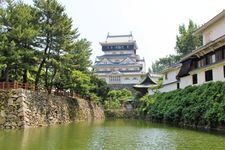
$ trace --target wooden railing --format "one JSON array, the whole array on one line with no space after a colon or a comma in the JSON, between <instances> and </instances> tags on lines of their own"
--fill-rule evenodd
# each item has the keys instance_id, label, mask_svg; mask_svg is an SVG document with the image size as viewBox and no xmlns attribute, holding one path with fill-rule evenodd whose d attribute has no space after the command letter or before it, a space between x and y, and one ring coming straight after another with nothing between
<instances>
[{"instance_id":1,"label":"wooden railing","mask_svg":"<svg viewBox=\"0 0 225 150\"><path fill-rule=\"evenodd\" d=\"M30 85L27 83L11 82L0 82L0 89L2 90L17 89L21 88L29 90L34 90L34 86L32 85Z\"/></svg>"},{"instance_id":2,"label":"wooden railing","mask_svg":"<svg viewBox=\"0 0 225 150\"><path fill-rule=\"evenodd\" d=\"M35 86L31 84L31 85L27 83L11 82L0 82L0 90L4 90L17 89L21 88L23 89L30 90L34 91L35 90ZM69 92L61 90L54 90L56 91L51 91L52 94L59 96L75 97L81 97L80 95L73 92ZM38 88L38 91L46 92L48 91L43 88Z\"/></svg>"}]
</instances>

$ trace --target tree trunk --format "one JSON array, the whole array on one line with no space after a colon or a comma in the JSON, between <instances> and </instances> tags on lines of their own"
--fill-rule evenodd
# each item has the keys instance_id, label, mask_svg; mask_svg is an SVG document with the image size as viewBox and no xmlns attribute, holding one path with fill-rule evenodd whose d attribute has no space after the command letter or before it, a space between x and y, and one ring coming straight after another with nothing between
<instances>
[{"instance_id":1,"label":"tree trunk","mask_svg":"<svg viewBox=\"0 0 225 150\"><path fill-rule=\"evenodd\" d=\"M53 81L56 75L57 71L57 69L54 69L54 72L51 78L49 88L49 94L51 94L52 89L53 85Z\"/></svg>"},{"instance_id":2,"label":"tree trunk","mask_svg":"<svg viewBox=\"0 0 225 150\"><path fill-rule=\"evenodd\" d=\"M45 71L45 75L44 79L45 83L45 87L48 91L48 67L46 65Z\"/></svg>"},{"instance_id":3,"label":"tree trunk","mask_svg":"<svg viewBox=\"0 0 225 150\"><path fill-rule=\"evenodd\" d=\"M41 62L38 69L35 80L35 90L38 90L38 85L40 78L41 71L46 61L46 58L44 57Z\"/></svg>"},{"instance_id":4,"label":"tree trunk","mask_svg":"<svg viewBox=\"0 0 225 150\"><path fill-rule=\"evenodd\" d=\"M47 34L46 45L44 52L44 55L42 60L40 64L36 75L35 82L35 90L38 90L38 84L40 80L41 71L43 67L46 62L47 55L46 57L47 53L47 52L49 48L49 34Z\"/></svg>"},{"instance_id":5,"label":"tree trunk","mask_svg":"<svg viewBox=\"0 0 225 150\"><path fill-rule=\"evenodd\" d=\"M5 82L9 82L9 70L8 66L7 66L4 73L3 79Z\"/></svg>"},{"instance_id":6,"label":"tree trunk","mask_svg":"<svg viewBox=\"0 0 225 150\"><path fill-rule=\"evenodd\" d=\"M27 83L28 82L27 78L28 80L27 76L27 72L28 73L27 69L24 69L23 74L23 83Z\"/></svg>"}]
</instances>

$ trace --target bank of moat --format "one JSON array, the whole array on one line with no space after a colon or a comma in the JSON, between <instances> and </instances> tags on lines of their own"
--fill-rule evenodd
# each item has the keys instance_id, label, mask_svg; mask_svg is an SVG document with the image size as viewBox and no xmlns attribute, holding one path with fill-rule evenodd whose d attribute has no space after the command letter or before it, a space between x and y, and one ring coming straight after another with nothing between
<instances>
[{"instance_id":1,"label":"bank of moat","mask_svg":"<svg viewBox=\"0 0 225 150\"><path fill-rule=\"evenodd\" d=\"M92 102L79 98L74 98L58 96L53 95L49 95L46 93L31 91L20 89L16 90L0 91L0 128L10 129L17 128L23 128L34 127L45 126L53 124L67 123L75 121L83 121L102 120L105 118L103 109Z\"/></svg>"}]
</instances>

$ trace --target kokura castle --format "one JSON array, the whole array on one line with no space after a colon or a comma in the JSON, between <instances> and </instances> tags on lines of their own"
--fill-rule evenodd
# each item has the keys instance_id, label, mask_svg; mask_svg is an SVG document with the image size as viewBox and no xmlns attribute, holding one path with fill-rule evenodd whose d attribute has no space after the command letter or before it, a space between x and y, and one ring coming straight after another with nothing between
<instances>
[{"instance_id":1,"label":"kokura castle","mask_svg":"<svg viewBox=\"0 0 225 150\"><path fill-rule=\"evenodd\" d=\"M136 42L133 38L132 34L126 35L109 35L109 34L104 42L100 42L101 47L104 54L100 56L97 56L94 64L93 67L94 70L98 76L100 78L106 81L110 86L114 88L131 87L136 84L140 83L140 82L146 74L145 64L145 60L140 58L140 56L136 54L137 50L137 46Z\"/></svg>"}]
</instances>

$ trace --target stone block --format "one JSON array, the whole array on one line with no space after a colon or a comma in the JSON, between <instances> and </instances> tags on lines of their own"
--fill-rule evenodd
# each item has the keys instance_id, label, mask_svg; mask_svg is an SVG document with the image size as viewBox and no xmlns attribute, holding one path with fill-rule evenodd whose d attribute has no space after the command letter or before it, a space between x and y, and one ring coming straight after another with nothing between
<instances>
[{"instance_id":1,"label":"stone block","mask_svg":"<svg viewBox=\"0 0 225 150\"><path fill-rule=\"evenodd\" d=\"M18 97L20 98L17 98L16 102L18 103L22 103L24 100L24 98L22 97Z\"/></svg>"},{"instance_id":2,"label":"stone block","mask_svg":"<svg viewBox=\"0 0 225 150\"><path fill-rule=\"evenodd\" d=\"M10 114L6 117L9 118L11 120L14 118L16 118L16 116L12 114Z\"/></svg>"},{"instance_id":3,"label":"stone block","mask_svg":"<svg viewBox=\"0 0 225 150\"><path fill-rule=\"evenodd\" d=\"M4 124L6 121L5 117L0 116L0 125Z\"/></svg>"},{"instance_id":4,"label":"stone block","mask_svg":"<svg viewBox=\"0 0 225 150\"><path fill-rule=\"evenodd\" d=\"M26 116L25 112L21 111L23 112L19 112L18 115L20 117Z\"/></svg>"},{"instance_id":5,"label":"stone block","mask_svg":"<svg viewBox=\"0 0 225 150\"><path fill-rule=\"evenodd\" d=\"M16 98L20 97L16 94L15 94L10 97L12 98Z\"/></svg>"},{"instance_id":6,"label":"stone block","mask_svg":"<svg viewBox=\"0 0 225 150\"><path fill-rule=\"evenodd\" d=\"M9 98L8 101L8 105L11 106L9 105L14 105L14 99L13 98Z\"/></svg>"},{"instance_id":7,"label":"stone block","mask_svg":"<svg viewBox=\"0 0 225 150\"><path fill-rule=\"evenodd\" d=\"M1 114L0 112L1 117L5 117L6 115L5 111L3 110L1 110Z\"/></svg>"}]
</instances>

